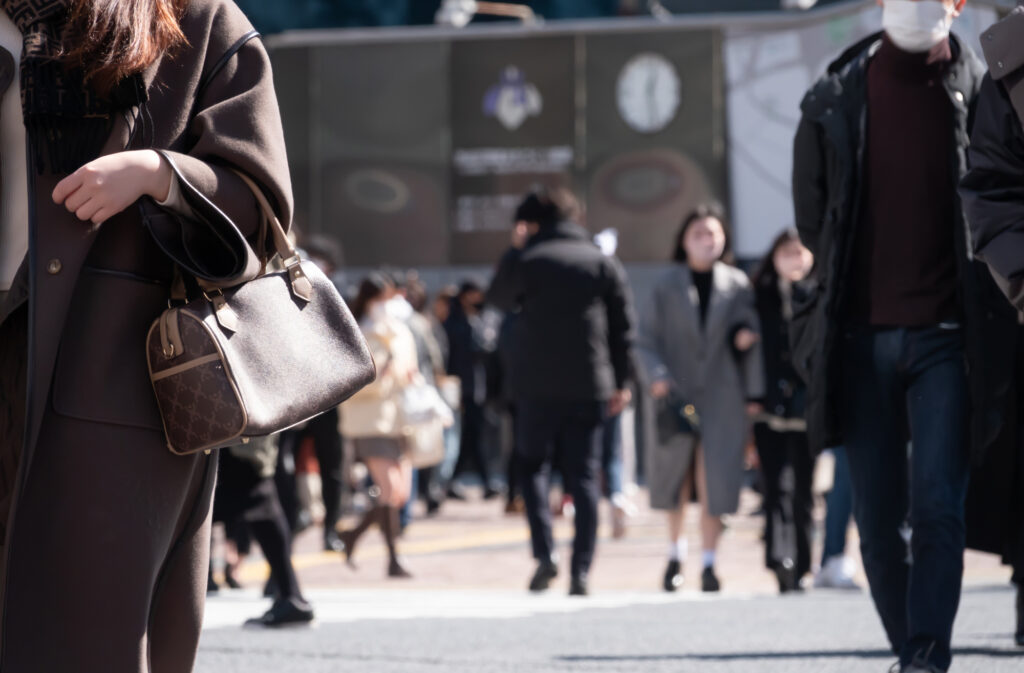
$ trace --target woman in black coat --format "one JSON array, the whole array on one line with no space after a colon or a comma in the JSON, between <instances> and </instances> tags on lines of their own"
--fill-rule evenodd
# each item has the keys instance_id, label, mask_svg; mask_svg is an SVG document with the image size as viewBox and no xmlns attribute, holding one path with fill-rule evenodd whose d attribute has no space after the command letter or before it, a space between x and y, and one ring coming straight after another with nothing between
<instances>
[{"instance_id":1,"label":"woman in black coat","mask_svg":"<svg viewBox=\"0 0 1024 673\"><path fill-rule=\"evenodd\" d=\"M754 279L756 302L762 328L762 347L765 376L764 412L757 417L754 430L764 480L766 520L766 565L778 578L780 592L798 591L802 579L811 569L811 551L814 459L809 447L804 419L806 388L793 367L789 342L789 326L792 315L792 286L806 276L813 263L813 255L802 245L796 230L787 230L778 236Z\"/></svg>"}]
</instances>

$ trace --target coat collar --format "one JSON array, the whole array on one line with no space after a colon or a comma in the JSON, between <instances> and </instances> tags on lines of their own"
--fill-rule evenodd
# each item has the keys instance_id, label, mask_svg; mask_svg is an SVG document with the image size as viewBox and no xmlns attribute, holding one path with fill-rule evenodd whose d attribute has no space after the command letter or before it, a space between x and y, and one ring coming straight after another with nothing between
<instances>
[{"instance_id":1,"label":"coat collar","mask_svg":"<svg viewBox=\"0 0 1024 673\"><path fill-rule=\"evenodd\" d=\"M569 221L563 221L551 227L542 229L529 240L528 246L532 246L544 242L554 240L576 240L580 241L591 242L589 234L584 228L577 224Z\"/></svg>"},{"instance_id":2,"label":"coat collar","mask_svg":"<svg viewBox=\"0 0 1024 673\"><path fill-rule=\"evenodd\" d=\"M884 34L880 32L868 37L849 48L829 66L827 73L812 86L801 103L802 112L812 118L823 116L831 109L847 107L844 102L851 92L860 91L866 86L866 73L868 65L881 47ZM982 64L971 48L957 34L951 34L949 38L953 56L945 75L945 82L955 105L963 108L964 100L971 100L980 86L984 71ZM956 92L960 92L960 100L957 100ZM857 99L863 101L863 95Z\"/></svg>"},{"instance_id":3,"label":"coat collar","mask_svg":"<svg viewBox=\"0 0 1024 673\"><path fill-rule=\"evenodd\" d=\"M693 335L700 341L709 340L719 333L723 322L726 317L727 298L730 285L728 267L724 263L718 262L712 267L712 282L706 319L702 328L700 319L699 296L690 267L685 264L678 265L678 285L682 293L688 301L684 302L689 318L687 322L692 328Z\"/></svg>"}]
</instances>

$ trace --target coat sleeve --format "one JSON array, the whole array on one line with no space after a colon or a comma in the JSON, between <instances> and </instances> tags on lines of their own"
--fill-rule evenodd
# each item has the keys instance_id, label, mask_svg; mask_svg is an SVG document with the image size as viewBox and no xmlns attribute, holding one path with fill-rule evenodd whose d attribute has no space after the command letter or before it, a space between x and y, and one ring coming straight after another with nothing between
<instances>
[{"instance_id":1,"label":"coat sleeve","mask_svg":"<svg viewBox=\"0 0 1024 673\"><path fill-rule=\"evenodd\" d=\"M765 395L765 378L763 348L762 341L760 340L743 355L741 362L746 398L750 400L762 400ZM747 327L759 335L762 333L760 319L756 306L756 295L749 282L744 279L744 283L740 288L737 300L738 311L736 322Z\"/></svg>"},{"instance_id":2,"label":"coat sleeve","mask_svg":"<svg viewBox=\"0 0 1024 673\"><path fill-rule=\"evenodd\" d=\"M1024 132L1011 104L1001 86L986 75L977 104L969 156L970 169L962 181L960 192L972 235L972 245L977 256L988 264L996 276L1010 282L1024 280Z\"/></svg>"},{"instance_id":3,"label":"coat sleeve","mask_svg":"<svg viewBox=\"0 0 1024 673\"><path fill-rule=\"evenodd\" d=\"M190 216L178 218L179 238L203 242L197 248L207 248L208 259L222 253L243 259L224 280L246 280L258 266L250 247L259 228L261 214L255 197L235 171L245 173L259 185L285 229L289 229L294 207L283 132L269 57L260 39L249 39L237 47L243 36L252 33L252 26L232 3L224 3L211 17L189 17L186 22L192 31L198 25L210 25L196 36L186 33L196 53L189 59L182 57L181 62L195 65L195 92L181 101L190 111L182 144L158 150L171 167L181 192L181 203L170 210ZM173 258L175 228L150 227L153 234Z\"/></svg>"},{"instance_id":4,"label":"coat sleeve","mask_svg":"<svg viewBox=\"0 0 1024 673\"><path fill-rule=\"evenodd\" d=\"M517 248L511 248L505 253L500 261L491 284L487 293L487 301L496 308L506 312L511 312L518 310L522 296L523 288L521 268L522 251Z\"/></svg>"},{"instance_id":5,"label":"coat sleeve","mask_svg":"<svg viewBox=\"0 0 1024 673\"><path fill-rule=\"evenodd\" d=\"M671 380L671 374L663 359L661 350L664 310L660 282L654 289L641 314L638 331L637 348L640 362L644 369L648 379L651 383L659 381Z\"/></svg>"},{"instance_id":6,"label":"coat sleeve","mask_svg":"<svg viewBox=\"0 0 1024 673\"><path fill-rule=\"evenodd\" d=\"M604 298L607 314L610 355L615 375L617 389L624 390L632 379L633 348L635 340L635 320L631 293L624 268L616 258L607 258L606 263L608 279L608 287Z\"/></svg>"},{"instance_id":7,"label":"coat sleeve","mask_svg":"<svg viewBox=\"0 0 1024 673\"><path fill-rule=\"evenodd\" d=\"M796 227L803 243L817 258L819 254L819 241L826 214L827 200L827 186L822 131L819 125L803 117L799 123L794 142L792 187Z\"/></svg>"}]
</instances>

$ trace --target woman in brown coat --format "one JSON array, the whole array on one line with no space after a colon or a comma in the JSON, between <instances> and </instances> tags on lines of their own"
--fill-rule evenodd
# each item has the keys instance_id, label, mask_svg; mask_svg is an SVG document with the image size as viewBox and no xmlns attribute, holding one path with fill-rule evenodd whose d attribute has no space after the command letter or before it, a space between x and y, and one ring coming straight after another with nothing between
<instances>
[{"instance_id":1,"label":"woman in brown coat","mask_svg":"<svg viewBox=\"0 0 1024 673\"><path fill-rule=\"evenodd\" d=\"M168 452L147 371L144 340L148 327L166 306L174 264L161 250L184 252L210 272L237 268L237 249L212 231L253 235L259 224L256 200L232 168L252 176L274 204L282 222L290 222L292 204L283 138L268 58L246 19L230 0L0 0L0 85L10 75L0 118L3 166L2 241L25 242L15 263L8 263L13 247L3 246L0 283L0 523L5 523L0 590L0 672L177 673L192 671L202 619L209 539L209 512L217 456L177 457ZM18 155L18 129L28 153Z\"/></svg>"}]
</instances>

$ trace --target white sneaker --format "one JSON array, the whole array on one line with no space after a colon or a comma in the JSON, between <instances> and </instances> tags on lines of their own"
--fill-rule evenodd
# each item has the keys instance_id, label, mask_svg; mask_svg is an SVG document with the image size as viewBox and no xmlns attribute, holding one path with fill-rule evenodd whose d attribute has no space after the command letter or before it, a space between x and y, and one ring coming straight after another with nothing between
<instances>
[{"instance_id":1,"label":"white sneaker","mask_svg":"<svg viewBox=\"0 0 1024 673\"><path fill-rule=\"evenodd\" d=\"M624 538L627 533L628 520L634 516L636 512L636 507L621 492L612 496L611 500L612 508L613 539L619 540Z\"/></svg>"},{"instance_id":2,"label":"white sneaker","mask_svg":"<svg viewBox=\"0 0 1024 673\"><path fill-rule=\"evenodd\" d=\"M862 590L861 586L855 581L856 565L852 558L844 556L838 556L828 559L815 578L815 588L824 588L850 590Z\"/></svg>"}]
</instances>

